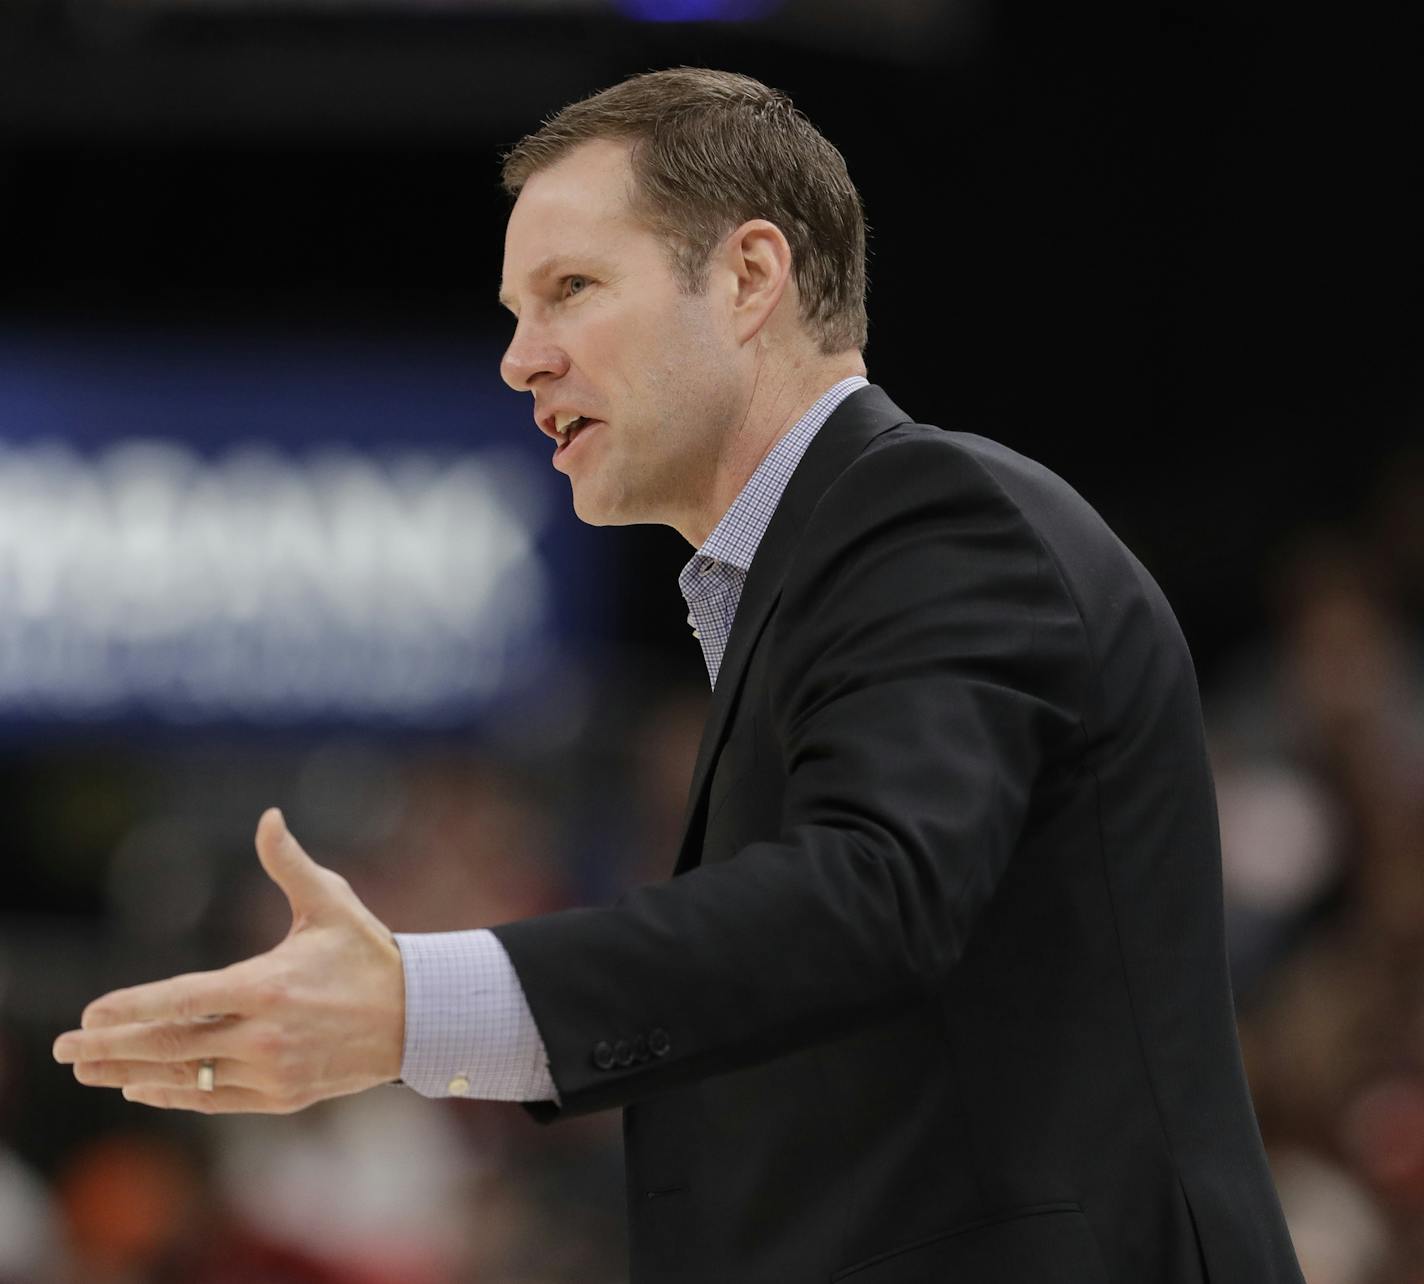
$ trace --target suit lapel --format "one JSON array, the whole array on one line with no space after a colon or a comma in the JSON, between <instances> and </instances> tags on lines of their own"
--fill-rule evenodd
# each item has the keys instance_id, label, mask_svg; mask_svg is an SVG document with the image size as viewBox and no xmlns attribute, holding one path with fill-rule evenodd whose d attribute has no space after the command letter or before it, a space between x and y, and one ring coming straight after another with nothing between
<instances>
[{"instance_id":1,"label":"suit lapel","mask_svg":"<svg viewBox=\"0 0 1424 1284\"><path fill-rule=\"evenodd\" d=\"M787 568L807 521L824 492L877 435L911 419L875 384L857 390L844 399L815 436L792 475L753 558L738 605L719 672L692 777L675 874L698 863L711 773L726 736L750 657L778 599Z\"/></svg>"}]
</instances>

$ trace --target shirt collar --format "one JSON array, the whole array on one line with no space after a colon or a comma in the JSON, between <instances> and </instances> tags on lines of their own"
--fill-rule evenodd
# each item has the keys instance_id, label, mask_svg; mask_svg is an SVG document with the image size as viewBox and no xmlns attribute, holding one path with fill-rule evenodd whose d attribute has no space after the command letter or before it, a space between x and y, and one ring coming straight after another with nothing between
<instances>
[{"instance_id":1,"label":"shirt collar","mask_svg":"<svg viewBox=\"0 0 1424 1284\"><path fill-rule=\"evenodd\" d=\"M709 561L731 566L745 574L795 468L818 431L847 396L870 383L866 377L857 375L841 380L823 392L790 429L777 442L754 471L729 508L678 576L685 599L696 595L702 569Z\"/></svg>"}]
</instances>

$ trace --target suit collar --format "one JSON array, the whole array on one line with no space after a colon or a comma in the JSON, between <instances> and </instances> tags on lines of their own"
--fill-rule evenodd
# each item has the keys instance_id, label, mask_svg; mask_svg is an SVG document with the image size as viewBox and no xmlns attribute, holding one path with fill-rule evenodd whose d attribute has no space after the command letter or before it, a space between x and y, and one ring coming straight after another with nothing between
<instances>
[{"instance_id":1,"label":"suit collar","mask_svg":"<svg viewBox=\"0 0 1424 1284\"><path fill-rule=\"evenodd\" d=\"M731 712L735 707L750 656L780 594L784 577L803 530L822 495L874 438L910 419L878 385L871 384L854 391L841 402L807 448L784 491L750 565L717 679L691 783L676 873L698 862L701 826L711 770L725 737Z\"/></svg>"}]
</instances>

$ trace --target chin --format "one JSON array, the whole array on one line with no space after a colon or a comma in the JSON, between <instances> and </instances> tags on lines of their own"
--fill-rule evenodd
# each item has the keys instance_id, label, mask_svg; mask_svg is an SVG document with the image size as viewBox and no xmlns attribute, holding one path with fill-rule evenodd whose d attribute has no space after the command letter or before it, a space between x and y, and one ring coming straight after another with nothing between
<instances>
[{"instance_id":1,"label":"chin","mask_svg":"<svg viewBox=\"0 0 1424 1284\"><path fill-rule=\"evenodd\" d=\"M580 521L592 526L624 526L638 524L656 524L661 521L660 510L643 496L633 488L625 485L612 488L597 485L597 478L586 476L577 481L571 478L572 502L575 515Z\"/></svg>"},{"instance_id":2,"label":"chin","mask_svg":"<svg viewBox=\"0 0 1424 1284\"><path fill-rule=\"evenodd\" d=\"M585 495L581 497L576 486L573 492L573 507L576 517L586 524L593 526L621 525L626 523L621 521L606 502L601 503L596 499Z\"/></svg>"}]
</instances>

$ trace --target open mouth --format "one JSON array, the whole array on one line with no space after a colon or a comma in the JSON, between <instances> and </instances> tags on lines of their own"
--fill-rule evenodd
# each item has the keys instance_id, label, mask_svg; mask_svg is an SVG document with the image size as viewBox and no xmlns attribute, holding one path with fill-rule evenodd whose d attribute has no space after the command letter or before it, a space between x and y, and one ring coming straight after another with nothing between
<instances>
[{"instance_id":1,"label":"open mouth","mask_svg":"<svg viewBox=\"0 0 1424 1284\"><path fill-rule=\"evenodd\" d=\"M556 457L563 454L586 429L601 422L585 416L581 416L569 424L565 432L561 434L555 452Z\"/></svg>"}]
</instances>

